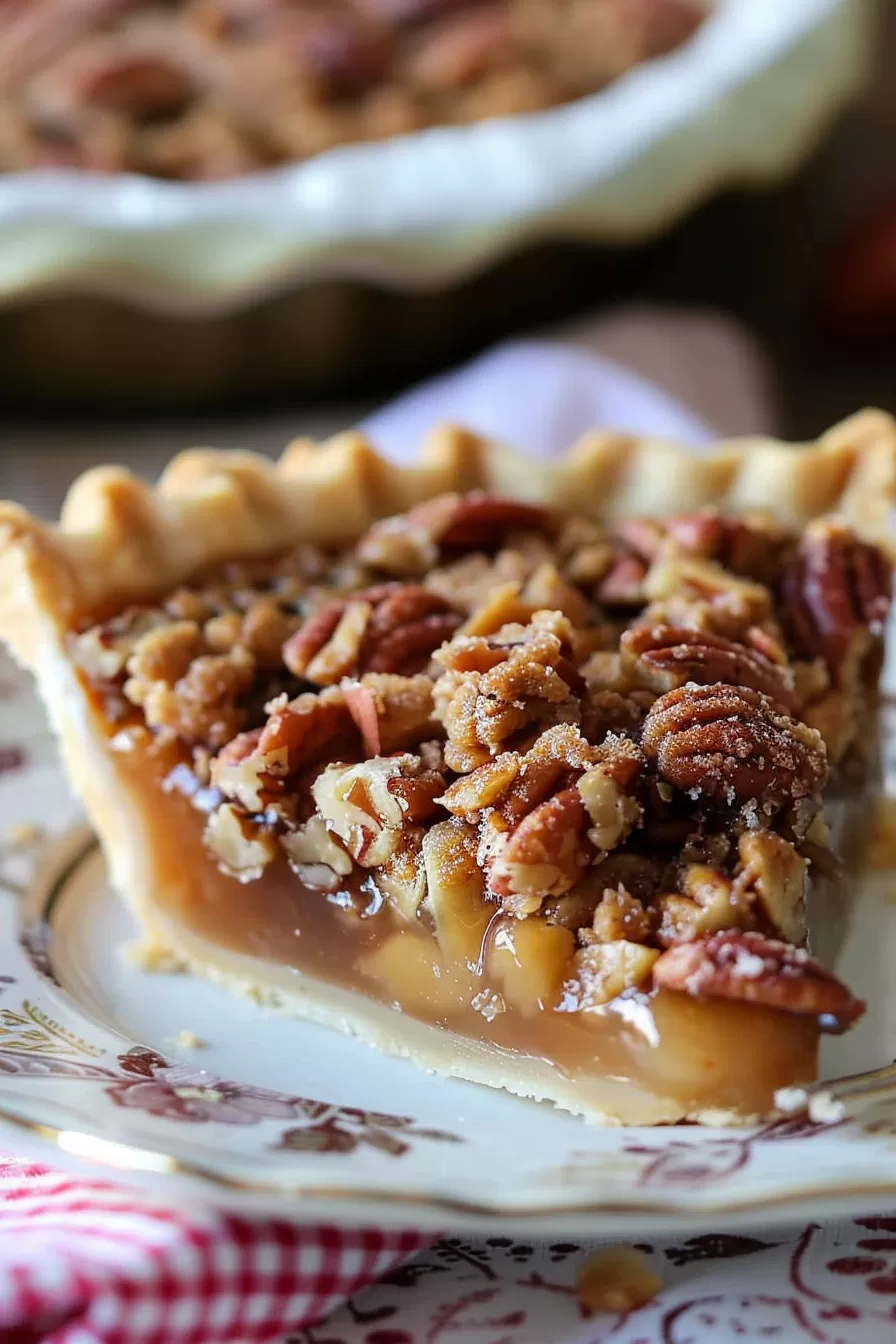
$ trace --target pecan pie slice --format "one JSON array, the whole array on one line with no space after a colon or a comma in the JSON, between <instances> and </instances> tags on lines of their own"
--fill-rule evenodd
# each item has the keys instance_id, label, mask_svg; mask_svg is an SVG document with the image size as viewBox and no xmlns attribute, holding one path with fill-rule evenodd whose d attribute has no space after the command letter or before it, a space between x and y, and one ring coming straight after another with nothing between
<instances>
[{"instance_id":1,"label":"pecan pie slice","mask_svg":"<svg viewBox=\"0 0 896 1344\"><path fill-rule=\"evenodd\" d=\"M277 465L245 454L188 453L171 464L156 491L119 469L92 471L74 485L56 529L9 505L0 512L1 627L18 656L35 671L68 766L105 847L112 879L139 916L149 947L286 1011L336 1026L441 1072L502 1087L607 1121L739 1120L769 1112L777 1088L813 1079L820 1032L845 1030L862 1015L864 1003L825 965L848 907L867 793L875 787L875 713L891 578L887 531L896 488L896 423L867 411L809 447L750 440L698 460L665 443L592 433L555 467L521 462L509 450L456 429L437 432L414 469L388 466L355 434L321 447L296 442Z\"/></svg>"}]
</instances>

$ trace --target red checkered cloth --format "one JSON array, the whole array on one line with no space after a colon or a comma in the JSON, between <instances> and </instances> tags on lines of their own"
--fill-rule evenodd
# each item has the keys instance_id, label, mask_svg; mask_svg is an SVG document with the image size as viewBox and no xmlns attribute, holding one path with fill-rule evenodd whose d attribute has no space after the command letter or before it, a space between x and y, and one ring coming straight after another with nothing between
<instances>
[{"instance_id":1,"label":"red checkered cloth","mask_svg":"<svg viewBox=\"0 0 896 1344\"><path fill-rule=\"evenodd\" d=\"M186 1212L135 1201L133 1193L108 1182L75 1177L40 1166L0 1157L0 1344L214 1344L260 1344L325 1318L340 1302L420 1250L432 1240L412 1231L389 1232L374 1228L346 1230L327 1225L298 1226L284 1221L255 1221L201 1208Z\"/></svg>"}]
</instances>

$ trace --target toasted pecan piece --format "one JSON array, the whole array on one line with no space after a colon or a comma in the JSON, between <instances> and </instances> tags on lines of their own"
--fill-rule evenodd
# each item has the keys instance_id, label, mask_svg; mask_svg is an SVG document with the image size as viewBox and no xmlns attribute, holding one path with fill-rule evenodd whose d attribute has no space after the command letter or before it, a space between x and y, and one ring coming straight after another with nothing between
<instances>
[{"instance_id":1,"label":"toasted pecan piece","mask_svg":"<svg viewBox=\"0 0 896 1344\"><path fill-rule=\"evenodd\" d=\"M841 1033L861 1017L867 1005L804 950L755 932L726 931L667 949L653 966L653 982L656 987L683 992L695 997L719 997L754 1003L792 1013L817 1018L821 1031Z\"/></svg>"},{"instance_id":2,"label":"toasted pecan piece","mask_svg":"<svg viewBox=\"0 0 896 1344\"><path fill-rule=\"evenodd\" d=\"M585 835L588 823L588 813L577 789L570 788L562 790L539 805L517 825L498 848L489 866L488 879L489 889L509 912L521 916L537 911L546 897L561 895L572 887L590 861L592 851Z\"/></svg>"},{"instance_id":3,"label":"toasted pecan piece","mask_svg":"<svg viewBox=\"0 0 896 1344\"><path fill-rule=\"evenodd\" d=\"M793 719L765 695L749 688L715 684L707 686L687 685L668 692L653 704L644 723L642 746L645 755L656 760L660 775L680 790L733 806L755 802L767 812L817 794L827 779L827 764L823 740L815 730Z\"/></svg>"},{"instance_id":4,"label":"toasted pecan piece","mask_svg":"<svg viewBox=\"0 0 896 1344\"><path fill-rule=\"evenodd\" d=\"M619 643L624 665L655 691L662 693L689 682L703 684L722 682L735 686L747 686L768 696L788 709L796 708L797 698L793 674L788 667L769 658L764 652L713 633L663 625L653 626L637 626L624 632Z\"/></svg>"},{"instance_id":5,"label":"toasted pecan piece","mask_svg":"<svg viewBox=\"0 0 896 1344\"><path fill-rule=\"evenodd\" d=\"M423 669L433 651L454 634L462 619L442 597L418 584L388 583L369 588L344 599L337 599L324 603L283 645L282 658L291 672L327 686L345 676L370 672L411 674Z\"/></svg>"},{"instance_id":6,"label":"toasted pecan piece","mask_svg":"<svg viewBox=\"0 0 896 1344\"><path fill-rule=\"evenodd\" d=\"M416 523L426 519L431 520L431 534L439 546L452 549L477 550L494 550L512 532L543 531L552 525L552 514L546 507L476 491L453 498L453 508L445 510L443 502L447 497L428 502L409 512L407 518Z\"/></svg>"},{"instance_id":7,"label":"toasted pecan piece","mask_svg":"<svg viewBox=\"0 0 896 1344\"><path fill-rule=\"evenodd\" d=\"M747 831L740 838L738 844L740 867L735 883L736 889L755 895L771 927L788 942L801 943L806 935L805 891L808 863L787 840L771 831Z\"/></svg>"},{"instance_id":8,"label":"toasted pecan piece","mask_svg":"<svg viewBox=\"0 0 896 1344\"><path fill-rule=\"evenodd\" d=\"M445 494L426 501L403 514L376 522L356 546L356 554L363 563L393 574L423 576L437 563L440 551L496 551L510 532L544 531L552 522L551 512L543 507L488 494L482 491L473 491L465 495Z\"/></svg>"},{"instance_id":9,"label":"toasted pecan piece","mask_svg":"<svg viewBox=\"0 0 896 1344\"><path fill-rule=\"evenodd\" d=\"M839 678L882 636L892 596L892 569L889 561L880 549L857 538L847 527L835 522L825 521L810 525L782 579L781 590L789 630L799 652L809 657L821 656L834 676Z\"/></svg>"},{"instance_id":10,"label":"toasted pecan piece","mask_svg":"<svg viewBox=\"0 0 896 1344\"><path fill-rule=\"evenodd\" d=\"M399 756L379 757L353 765L329 764L314 781L312 792L318 813L354 859L365 868L379 867L392 857L401 844L403 829L407 824L431 819L439 810L434 800L444 789L444 778L439 774L425 769L418 757L406 754Z\"/></svg>"}]
</instances>

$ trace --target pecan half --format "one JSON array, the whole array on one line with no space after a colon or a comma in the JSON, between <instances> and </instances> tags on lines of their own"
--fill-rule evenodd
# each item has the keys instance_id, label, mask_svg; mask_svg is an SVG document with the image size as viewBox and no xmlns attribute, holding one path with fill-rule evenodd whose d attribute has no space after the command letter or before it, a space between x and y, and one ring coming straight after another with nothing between
<instances>
[{"instance_id":1,"label":"pecan half","mask_svg":"<svg viewBox=\"0 0 896 1344\"><path fill-rule=\"evenodd\" d=\"M597 584L595 590L595 596L604 606L615 607L633 607L643 605L646 600L644 585L648 570L648 566L644 559L633 553L622 551L615 556L610 567Z\"/></svg>"},{"instance_id":2,"label":"pecan half","mask_svg":"<svg viewBox=\"0 0 896 1344\"><path fill-rule=\"evenodd\" d=\"M456 498L453 510L443 513L434 532L434 540L442 547L453 549L478 550L495 550L511 532L526 531L542 531L549 527L553 517L546 507L477 491L473 491ZM408 514L409 520L419 520L431 506L426 503ZM434 507L441 501L432 501Z\"/></svg>"},{"instance_id":3,"label":"pecan half","mask_svg":"<svg viewBox=\"0 0 896 1344\"><path fill-rule=\"evenodd\" d=\"M365 595L373 610L365 635L360 657L362 671L385 673L410 673L421 670L434 650L451 637L461 624L461 618L443 598L419 585L399 584L368 591Z\"/></svg>"},{"instance_id":4,"label":"pecan half","mask_svg":"<svg viewBox=\"0 0 896 1344\"><path fill-rule=\"evenodd\" d=\"M816 1017L821 1031L841 1033L863 1015L866 1004L855 998L847 987L803 950L754 932L726 931L690 942L676 944L663 953L653 967L653 982L656 987L680 991L695 997L719 997L754 1003L800 1015Z\"/></svg>"},{"instance_id":5,"label":"pecan half","mask_svg":"<svg viewBox=\"0 0 896 1344\"><path fill-rule=\"evenodd\" d=\"M722 683L751 688L768 696L788 709L796 708L797 699L793 675L789 668L768 658L763 652L711 632L661 625L636 627L624 632L620 642L624 667L628 667L652 689L661 692L692 682L702 684Z\"/></svg>"},{"instance_id":6,"label":"pecan half","mask_svg":"<svg viewBox=\"0 0 896 1344\"><path fill-rule=\"evenodd\" d=\"M282 656L289 671L324 685L337 683L342 677L370 672L412 674L424 668L434 650L454 635L462 619L442 597L417 584L390 583L369 588L346 599L336 599L322 605L283 645Z\"/></svg>"},{"instance_id":7,"label":"pecan half","mask_svg":"<svg viewBox=\"0 0 896 1344\"><path fill-rule=\"evenodd\" d=\"M394 574L423 575L437 563L440 550L494 551L498 549L509 533L524 531L544 531L550 524L553 516L544 507L474 491L464 495L446 494L426 501L403 514L376 522L356 546L356 553L362 562Z\"/></svg>"},{"instance_id":8,"label":"pecan half","mask_svg":"<svg viewBox=\"0 0 896 1344\"><path fill-rule=\"evenodd\" d=\"M670 691L654 703L645 720L641 745L646 757L655 759L661 775L676 787L691 794L734 806L755 801L767 812L783 807L788 801L809 798L820 790L828 776L824 744L818 732L791 718L768 697L748 688L716 684L708 686L689 685Z\"/></svg>"},{"instance_id":9,"label":"pecan half","mask_svg":"<svg viewBox=\"0 0 896 1344\"><path fill-rule=\"evenodd\" d=\"M871 642L882 635L892 595L892 570L888 559L879 548L859 540L848 528L832 521L810 525L782 579L781 591L790 634L799 651L809 657L822 656L832 673L840 677L855 656L861 657Z\"/></svg>"},{"instance_id":10,"label":"pecan half","mask_svg":"<svg viewBox=\"0 0 896 1344\"><path fill-rule=\"evenodd\" d=\"M663 554L670 556L677 554L716 561L735 574L771 583L780 571L783 552L792 542L786 530L768 516L756 513L734 516L705 512L671 517L664 520L635 518L623 521L616 527L616 535L641 557L651 562Z\"/></svg>"}]
</instances>

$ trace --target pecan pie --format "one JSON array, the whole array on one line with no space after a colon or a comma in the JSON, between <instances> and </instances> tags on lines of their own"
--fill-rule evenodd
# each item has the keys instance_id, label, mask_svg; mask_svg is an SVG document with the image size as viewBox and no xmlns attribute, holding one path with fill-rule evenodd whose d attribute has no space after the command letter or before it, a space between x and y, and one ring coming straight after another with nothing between
<instances>
[{"instance_id":1,"label":"pecan pie","mask_svg":"<svg viewBox=\"0 0 896 1344\"><path fill-rule=\"evenodd\" d=\"M62 165L109 172L129 171L176 179L215 179L301 158L346 142L382 139L437 124L464 123L544 109L594 91L642 61L672 50L692 36L707 15L704 0L170 0L1 0L0 10L0 170Z\"/></svg>"},{"instance_id":2,"label":"pecan pie","mask_svg":"<svg viewBox=\"0 0 896 1344\"><path fill-rule=\"evenodd\" d=\"M736 1120L768 1112L777 1088L813 1078L820 1032L848 1029L865 1005L824 963L848 905L868 793L875 785L875 707L891 581L887 529L896 487L896 423L868 411L808 447L749 440L698 460L665 443L592 433L556 466L522 462L507 449L453 428L435 433L415 468L390 467L358 436L290 447L277 466L247 454L188 453L171 464L155 491L120 469L93 470L74 485L56 529L7 504L0 515L1 627L21 659L35 671L69 769L105 846L112 879L139 915L149 946L277 1007L339 1027L441 1072L499 1086L608 1121Z\"/></svg>"}]
</instances>

